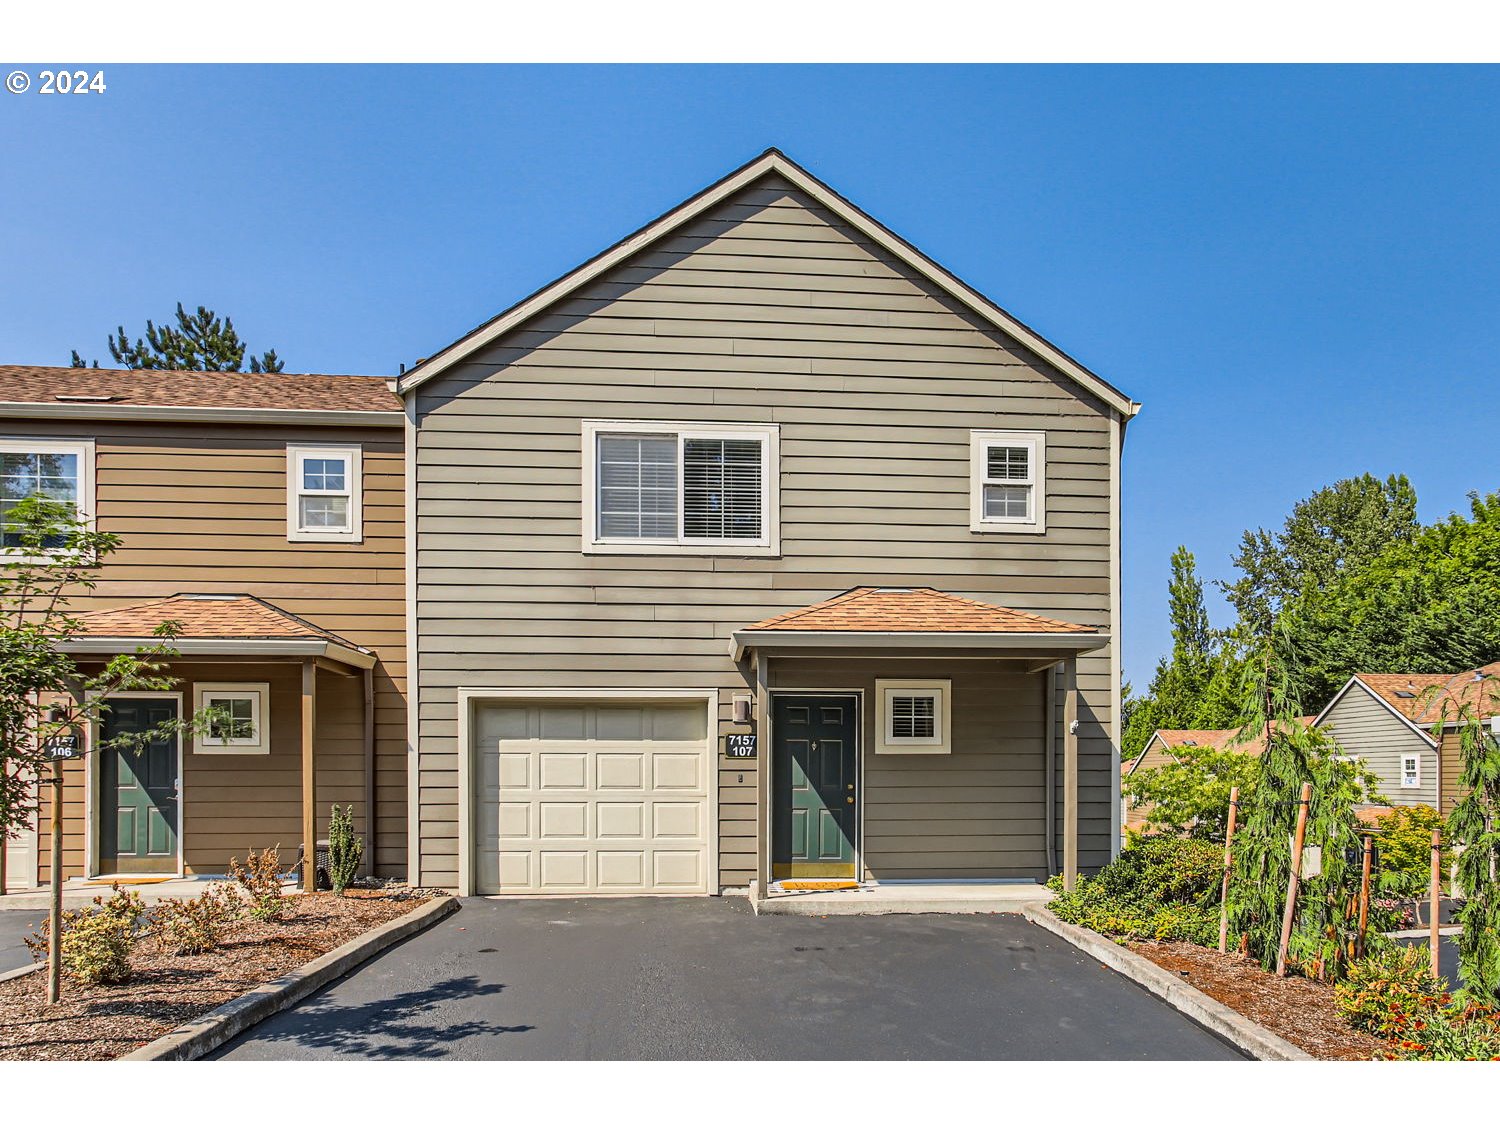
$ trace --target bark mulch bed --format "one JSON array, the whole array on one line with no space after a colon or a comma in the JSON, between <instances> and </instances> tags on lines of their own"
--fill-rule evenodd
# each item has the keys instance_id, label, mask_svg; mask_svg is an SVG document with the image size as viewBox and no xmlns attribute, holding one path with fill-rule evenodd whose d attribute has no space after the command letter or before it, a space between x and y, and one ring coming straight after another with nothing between
<instances>
[{"instance_id":1,"label":"bark mulch bed","mask_svg":"<svg viewBox=\"0 0 1500 1125\"><path fill-rule=\"evenodd\" d=\"M1131 942L1129 947L1168 971L1181 976L1187 983L1322 1060L1371 1060L1389 1047L1384 1041L1353 1029L1336 1010L1332 986L1301 977L1278 978L1262 969L1259 963L1240 956L1181 942Z\"/></svg>"},{"instance_id":2,"label":"bark mulch bed","mask_svg":"<svg viewBox=\"0 0 1500 1125\"><path fill-rule=\"evenodd\" d=\"M140 937L132 953L133 977L123 985L84 986L64 976L60 1003L51 1006L45 1001L46 970L0 983L0 1060L111 1060L129 1052L261 984L271 980L422 904L430 896L420 893L351 889L343 899L330 893L290 896L283 920L269 924L247 920L238 924L218 950L199 956L176 956L162 949L155 937Z\"/></svg>"}]
</instances>

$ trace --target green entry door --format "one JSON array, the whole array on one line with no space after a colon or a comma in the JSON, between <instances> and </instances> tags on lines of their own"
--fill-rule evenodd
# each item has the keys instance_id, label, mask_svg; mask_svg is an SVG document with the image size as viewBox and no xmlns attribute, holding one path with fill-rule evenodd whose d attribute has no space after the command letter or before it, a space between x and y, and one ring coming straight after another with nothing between
<instances>
[{"instance_id":1,"label":"green entry door","mask_svg":"<svg viewBox=\"0 0 1500 1125\"><path fill-rule=\"evenodd\" d=\"M100 825L101 829L100 867L103 874L177 872L177 832L179 791L177 735L155 734L144 743L103 751L100 765L101 795ZM155 730L178 717L178 703L170 697L112 699L101 723L102 742L107 746L117 735Z\"/></svg>"},{"instance_id":2,"label":"green entry door","mask_svg":"<svg viewBox=\"0 0 1500 1125\"><path fill-rule=\"evenodd\" d=\"M772 702L774 778L773 875L777 878L854 878L859 794L857 790L857 697L851 696L817 695L803 696L775 695Z\"/></svg>"}]
</instances>

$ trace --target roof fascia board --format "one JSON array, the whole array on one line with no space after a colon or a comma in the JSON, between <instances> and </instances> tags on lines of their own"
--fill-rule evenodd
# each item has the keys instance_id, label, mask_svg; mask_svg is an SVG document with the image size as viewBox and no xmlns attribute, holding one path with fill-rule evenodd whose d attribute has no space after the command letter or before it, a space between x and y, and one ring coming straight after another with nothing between
<instances>
[{"instance_id":1,"label":"roof fascia board","mask_svg":"<svg viewBox=\"0 0 1500 1125\"><path fill-rule=\"evenodd\" d=\"M731 635L730 655L738 662L750 648L773 649L847 648L876 647L894 649L926 649L939 648L987 650L1001 652L1020 650L1031 652L1039 650L1081 652L1093 651L1108 644L1110 636L1103 633L1050 634L981 632L916 632L778 630L738 630Z\"/></svg>"},{"instance_id":2,"label":"roof fascia board","mask_svg":"<svg viewBox=\"0 0 1500 1125\"><path fill-rule=\"evenodd\" d=\"M10 402L0 402L0 418L74 419L140 421L222 422L238 424L371 427L400 427L405 416L398 408L390 411L363 411L347 410L158 406L153 405Z\"/></svg>"},{"instance_id":3,"label":"roof fascia board","mask_svg":"<svg viewBox=\"0 0 1500 1125\"><path fill-rule=\"evenodd\" d=\"M1356 674L1348 681L1310 724L1313 728L1320 728L1325 718L1350 689L1357 684L1369 696L1404 725L1426 741L1432 749L1437 747L1438 741L1379 695Z\"/></svg>"},{"instance_id":4,"label":"roof fascia board","mask_svg":"<svg viewBox=\"0 0 1500 1125\"><path fill-rule=\"evenodd\" d=\"M173 654L181 656L220 655L277 656L313 658L324 657L361 669L374 667L377 659L374 653L365 652L332 642L315 639L172 638L131 636L88 636L74 638L58 646L64 651L81 654L114 654L131 651L144 646L164 645Z\"/></svg>"},{"instance_id":5,"label":"roof fascia board","mask_svg":"<svg viewBox=\"0 0 1500 1125\"><path fill-rule=\"evenodd\" d=\"M1013 339L1034 352L1128 419L1136 413L1140 405L1087 369L779 152L773 150L742 167L558 280L532 295L414 368L398 384L398 393L405 394L458 362L680 226L687 223L763 175L780 174L798 188Z\"/></svg>"}]
</instances>

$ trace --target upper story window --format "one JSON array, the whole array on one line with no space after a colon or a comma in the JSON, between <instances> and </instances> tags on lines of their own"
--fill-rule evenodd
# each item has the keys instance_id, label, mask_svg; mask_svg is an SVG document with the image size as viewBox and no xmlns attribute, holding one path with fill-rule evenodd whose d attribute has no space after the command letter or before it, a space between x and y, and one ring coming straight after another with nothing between
<instances>
[{"instance_id":1,"label":"upper story window","mask_svg":"<svg viewBox=\"0 0 1500 1125\"><path fill-rule=\"evenodd\" d=\"M361 447L357 445L288 445L288 540L295 542L362 542L362 480Z\"/></svg>"},{"instance_id":2,"label":"upper story window","mask_svg":"<svg viewBox=\"0 0 1500 1125\"><path fill-rule=\"evenodd\" d=\"M1401 762L1401 788L1420 788L1420 756L1415 754L1402 755Z\"/></svg>"},{"instance_id":3,"label":"upper story window","mask_svg":"<svg viewBox=\"0 0 1500 1125\"><path fill-rule=\"evenodd\" d=\"M971 431L971 491L970 514L972 531L1038 533L1045 532L1045 435L1041 432L987 431Z\"/></svg>"},{"instance_id":4,"label":"upper story window","mask_svg":"<svg viewBox=\"0 0 1500 1125\"><path fill-rule=\"evenodd\" d=\"M31 498L43 498L68 505L78 518L86 520L93 515L94 442L86 440L41 440L0 438L0 545L7 553L14 554L21 548L22 541L11 514L18 503Z\"/></svg>"},{"instance_id":5,"label":"upper story window","mask_svg":"<svg viewBox=\"0 0 1500 1125\"><path fill-rule=\"evenodd\" d=\"M585 422L583 426L584 495L583 500L583 550L587 553L775 554L779 549L778 482L778 428L773 425L712 425L630 422Z\"/></svg>"}]
</instances>

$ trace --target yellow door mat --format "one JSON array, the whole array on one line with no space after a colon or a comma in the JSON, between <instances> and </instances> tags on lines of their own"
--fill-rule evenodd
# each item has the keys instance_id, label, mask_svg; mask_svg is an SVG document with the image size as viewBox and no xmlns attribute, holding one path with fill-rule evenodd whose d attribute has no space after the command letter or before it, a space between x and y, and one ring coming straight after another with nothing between
<instances>
[{"instance_id":1,"label":"yellow door mat","mask_svg":"<svg viewBox=\"0 0 1500 1125\"><path fill-rule=\"evenodd\" d=\"M784 880L777 885L783 890L795 890L799 891L818 890L833 890L858 889L860 884L856 881L850 880Z\"/></svg>"}]
</instances>

